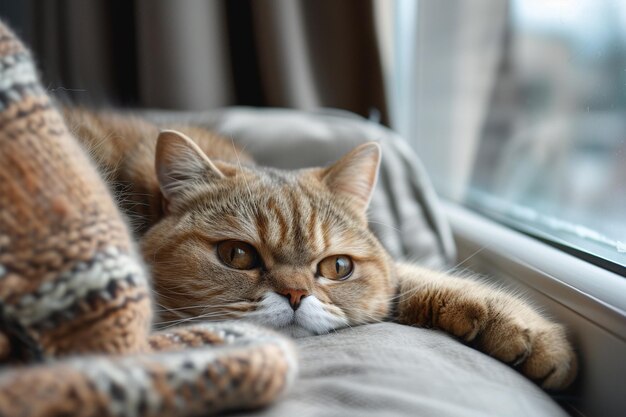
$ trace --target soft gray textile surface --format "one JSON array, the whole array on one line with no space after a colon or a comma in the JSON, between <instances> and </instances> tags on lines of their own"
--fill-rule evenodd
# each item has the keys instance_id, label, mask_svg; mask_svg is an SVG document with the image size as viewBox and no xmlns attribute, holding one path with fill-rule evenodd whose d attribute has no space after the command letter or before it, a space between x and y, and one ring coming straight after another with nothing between
<instances>
[{"instance_id":1,"label":"soft gray textile surface","mask_svg":"<svg viewBox=\"0 0 626 417\"><path fill-rule=\"evenodd\" d=\"M299 339L301 374L292 391L270 408L241 416L315 417L422 416L566 416L564 412L539 388L507 366L462 344L440 332L387 323L345 329L328 335ZM232 137L234 141L245 146L260 164L283 168L295 168L326 164L335 160L355 145L371 140L379 141L383 150L381 175L369 212L371 227L395 258L416 259L435 268L450 264L454 258L454 248L449 230L426 175L411 149L394 132L346 112L332 111L309 113L290 110L236 108L200 113L148 112L148 116L158 121L189 121Z\"/></svg>"},{"instance_id":2,"label":"soft gray textile surface","mask_svg":"<svg viewBox=\"0 0 626 417\"><path fill-rule=\"evenodd\" d=\"M346 329L332 334L298 339L301 373L292 391L281 400L269 408L256 413L240 414L252 417L280 416L317 417L415 416L511 417L524 416L532 417L568 416L551 398L535 385L507 366L460 343L443 333L432 330L421 329L390 323L381 323Z\"/></svg>"},{"instance_id":3,"label":"soft gray textile surface","mask_svg":"<svg viewBox=\"0 0 626 417\"><path fill-rule=\"evenodd\" d=\"M250 152L260 165L289 169L325 165L331 163L359 144L369 141L376 141L381 144L383 156L379 180L368 213L371 228L395 259L417 260L423 265L438 268L448 266L454 261L455 253L453 241L447 223L438 209L438 202L429 180L417 157L405 142L392 131L348 112L336 110L311 112L283 109L230 108L199 113L181 112L147 112L147 116L162 123L170 121L185 121L208 128L231 138Z\"/></svg>"}]
</instances>

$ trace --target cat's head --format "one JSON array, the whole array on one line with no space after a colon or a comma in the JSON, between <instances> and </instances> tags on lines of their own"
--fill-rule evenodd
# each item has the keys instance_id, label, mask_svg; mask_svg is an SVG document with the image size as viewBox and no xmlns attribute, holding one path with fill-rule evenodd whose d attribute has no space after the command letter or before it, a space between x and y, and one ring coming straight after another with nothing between
<instances>
[{"instance_id":1,"label":"cat's head","mask_svg":"<svg viewBox=\"0 0 626 417\"><path fill-rule=\"evenodd\" d=\"M294 335L321 334L341 327L380 320L387 316L392 292L392 266L389 256L367 227L366 211L376 180L381 150L375 142L361 145L329 167L287 171L211 161L192 140L177 132L165 131L159 136L156 155L156 171L166 207L166 216L144 236L142 247L145 258L152 268L157 305L163 325L192 317L209 320L242 318L287 331Z\"/></svg>"}]
</instances>

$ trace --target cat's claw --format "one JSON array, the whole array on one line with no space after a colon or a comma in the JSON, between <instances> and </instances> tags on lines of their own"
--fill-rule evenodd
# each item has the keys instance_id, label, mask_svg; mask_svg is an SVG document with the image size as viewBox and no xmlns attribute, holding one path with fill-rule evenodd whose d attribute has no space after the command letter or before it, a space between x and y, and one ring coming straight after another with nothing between
<instances>
[{"instance_id":1,"label":"cat's claw","mask_svg":"<svg viewBox=\"0 0 626 417\"><path fill-rule=\"evenodd\" d=\"M532 351L530 355L521 365L520 370L528 377L536 381L545 389L562 389L568 386L575 378L577 371L577 359L573 350L565 338L564 330L559 325L552 325L556 328L545 332L538 332L533 339Z\"/></svg>"},{"instance_id":2,"label":"cat's claw","mask_svg":"<svg viewBox=\"0 0 626 417\"><path fill-rule=\"evenodd\" d=\"M435 322L435 326L446 330L465 342L472 342L481 333L488 318L488 310L486 304L477 302L467 302L467 300L449 300L443 305L438 307Z\"/></svg>"},{"instance_id":3,"label":"cat's claw","mask_svg":"<svg viewBox=\"0 0 626 417\"><path fill-rule=\"evenodd\" d=\"M537 383L545 389L562 389L568 386L573 380L577 371L577 363L575 354L565 336L565 332L561 326L542 319L535 327L522 326L513 319L507 320L494 320L486 325L483 333L478 336L477 340L479 349L498 359L515 367L526 376Z\"/></svg>"}]
</instances>

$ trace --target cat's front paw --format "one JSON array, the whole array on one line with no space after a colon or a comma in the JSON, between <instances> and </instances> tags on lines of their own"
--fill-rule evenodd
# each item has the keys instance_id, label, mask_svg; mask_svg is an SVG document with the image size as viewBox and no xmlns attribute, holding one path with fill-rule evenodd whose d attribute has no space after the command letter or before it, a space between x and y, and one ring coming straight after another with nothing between
<instances>
[{"instance_id":1,"label":"cat's front paw","mask_svg":"<svg viewBox=\"0 0 626 417\"><path fill-rule=\"evenodd\" d=\"M562 327L553 323L551 328L543 329L531 334L532 345L530 354L524 362L520 364L521 371L530 378L539 382L542 387L546 389L564 389L572 383L577 373L577 358L571 346L565 337L565 333Z\"/></svg>"},{"instance_id":2,"label":"cat's front paw","mask_svg":"<svg viewBox=\"0 0 626 417\"><path fill-rule=\"evenodd\" d=\"M396 310L396 320L401 323L417 326L434 327L448 332L485 353L513 366L546 389L564 389L573 382L577 372L577 360L573 350L566 337L563 327L546 319L522 299L485 283L438 273L409 264L399 263L397 269L399 283Z\"/></svg>"},{"instance_id":3,"label":"cat's front paw","mask_svg":"<svg viewBox=\"0 0 626 417\"><path fill-rule=\"evenodd\" d=\"M565 389L574 379L577 372L577 359L571 346L567 340L562 326L543 319L536 318L527 324L522 319L509 317L495 317L487 323L483 332L477 337L476 342L480 349L492 356L519 369L524 375L538 383L543 389Z\"/></svg>"}]
</instances>

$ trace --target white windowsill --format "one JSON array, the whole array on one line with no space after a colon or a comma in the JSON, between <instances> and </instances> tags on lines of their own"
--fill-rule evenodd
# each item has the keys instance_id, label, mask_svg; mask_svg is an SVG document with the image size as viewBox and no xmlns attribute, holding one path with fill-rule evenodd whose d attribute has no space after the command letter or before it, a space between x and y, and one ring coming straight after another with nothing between
<instances>
[{"instance_id":1,"label":"white windowsill","mask_svg":"<svg viewBox=\"0 0 626 417\"><path fill-rule=\"evenodd\" d=\"M480 273L488 274L493 280L523 291L532 301L549 315L567 326L580 358L580 371L578 381L568 394L574 399L570 404L584 415L620 416L626 405L626 278L586 262L535 239L496 223L459 205L445 202L443 206L451 224L458 248L460 268L468 268Z\"/></svg>"}]
</instances>

